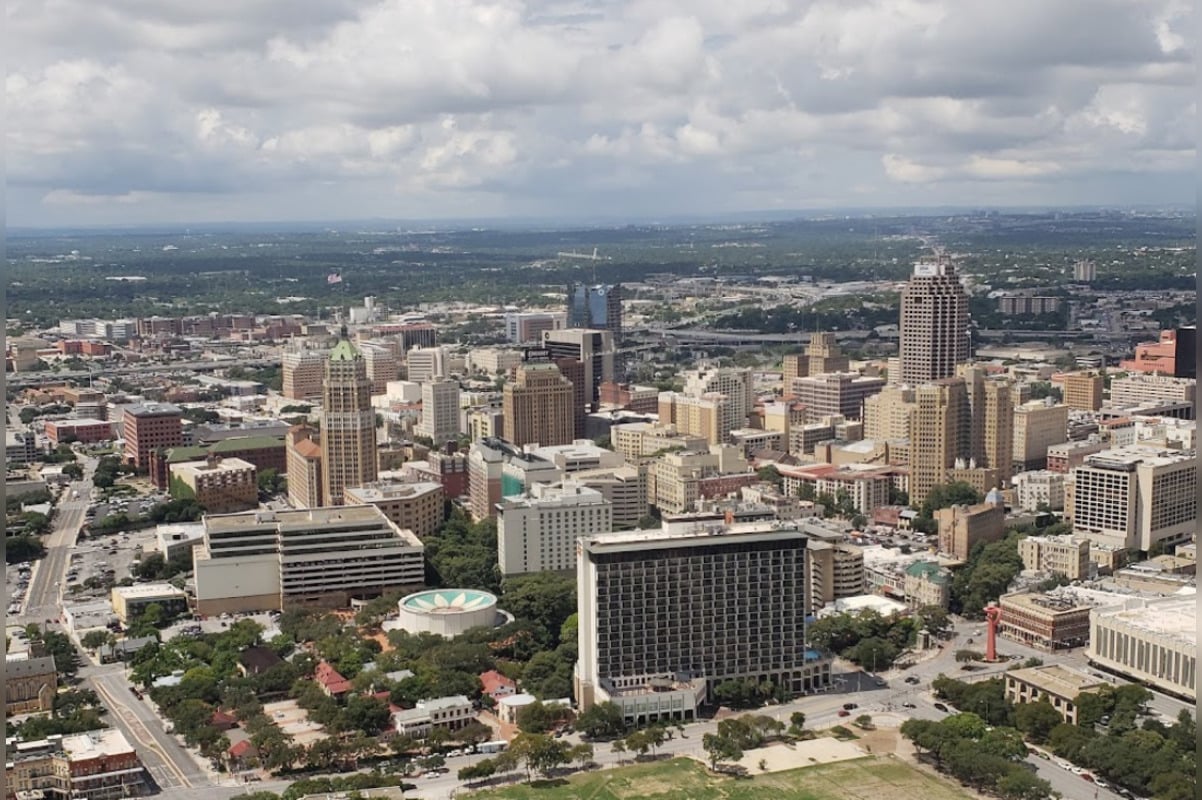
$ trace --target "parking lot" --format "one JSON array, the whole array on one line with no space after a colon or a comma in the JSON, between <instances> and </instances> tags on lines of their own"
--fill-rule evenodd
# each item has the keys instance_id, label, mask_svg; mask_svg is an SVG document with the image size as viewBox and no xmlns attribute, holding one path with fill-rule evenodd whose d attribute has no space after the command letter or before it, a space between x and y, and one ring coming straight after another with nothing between
<instances>
[{"instance_id":1,"label":"parking lot","mask_svg":"<svg viewBox=\"0 0 1202 800\"><path fill-rule=\"evenodd\" d=\"M6 577L5 582L8 598L7 612L10 616L19 614L23 605L31 574L31 564L13 564L6 566Z\"/></svg>"},{"instance_id":2,"label":"parking lot","mask_svg":"<svg viewBox=\"0 0 1202 800\"><path fill-rule=\"evenodd\" d=\"M218 633L228 629L230 625L241 619L251 619L264 628L263 641L269 641L280 632L276 623L279 614L273 612L251 614L225 615L200 619L183 620L160 631L162 641L168 641L179 636L193 636L202 633Z\"/></svg>"},{"instance_id":3,"label":"parking lot","mask_svg":"<svg viewBox=\"0 0 1202 800\"><path fill-rule=\"evenodd\" d=\"M71 601L100 597L107 597L108 593L103 587L106 577L114 583L130 576L133 563L143 554L156 550L154 527L142 530L119 533L97 538L81 539L72 551L68 571L65 577L65 598Z\"/></svg>"}]
</instances>

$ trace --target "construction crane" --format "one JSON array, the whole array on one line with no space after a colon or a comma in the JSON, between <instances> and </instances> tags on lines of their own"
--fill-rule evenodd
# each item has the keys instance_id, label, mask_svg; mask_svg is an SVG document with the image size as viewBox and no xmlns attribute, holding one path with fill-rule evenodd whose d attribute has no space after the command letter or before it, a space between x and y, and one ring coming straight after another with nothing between
<instances>
[{"instance_id":1,"label":"construction crane","mask_svg":"<svg viewBox=\"0 0 1202 800\"><path fill-rule=\"evenodd\" d=\"M598 248L595 247L591 254L573 251L567 252L559 252L556 254L558 258L585 260L592 261L597 261L608 260L608 257L603 257L599 255Z\"/></svg>"}]
</instances>

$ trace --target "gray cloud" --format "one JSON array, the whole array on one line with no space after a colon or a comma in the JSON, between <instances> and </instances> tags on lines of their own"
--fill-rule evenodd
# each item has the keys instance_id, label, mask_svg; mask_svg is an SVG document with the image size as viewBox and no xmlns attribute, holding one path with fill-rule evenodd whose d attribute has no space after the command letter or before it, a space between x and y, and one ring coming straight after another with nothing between
<instances>
[{"instance_id":1,"label":"gray cloud","mask_svg":"<svg viewBox=\"0 0 1202 800\"><path fill-rule=\"evenodd\" d=\"M1030 203L1033 197L1070 204L1190 200L1194 145L1192 5L1185 0L828 0L803 4L779 0L632 0L620 4L590 0L344 0L320 3L153 0L18 2L7 7L11 49L6 86L10 224L293 217L303 196L305 218L395 215L669 213L842 205Z\"/></svg>"}]
</instances>

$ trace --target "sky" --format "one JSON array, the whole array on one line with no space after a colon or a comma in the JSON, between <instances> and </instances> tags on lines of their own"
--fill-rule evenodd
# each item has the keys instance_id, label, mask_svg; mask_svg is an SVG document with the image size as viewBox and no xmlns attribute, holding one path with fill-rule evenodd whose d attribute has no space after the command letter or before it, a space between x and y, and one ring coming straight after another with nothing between
<instances>
[{"instance_id":1,"label":"sky","mask_svg":"<svg viewBox=\"0 0 1202 800\"><path fill-rule=\"evenodd\" d=\"M1196 124L1193 3L1188 0L629 0L8 0L5 122L8 226L361 219L663 217L772 210L874 207L1193 204Z\"/></svg>"}]
</instances>

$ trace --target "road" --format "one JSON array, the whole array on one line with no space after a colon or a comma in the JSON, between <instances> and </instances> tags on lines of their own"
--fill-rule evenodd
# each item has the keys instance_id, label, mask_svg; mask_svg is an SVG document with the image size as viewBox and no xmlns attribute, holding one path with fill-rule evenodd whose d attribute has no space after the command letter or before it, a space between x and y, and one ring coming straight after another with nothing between
<instances>
[{"instance_id":1,"label":"road","mask_svg":"<svg viewBox=\"0 0 1202 800\"><path fill-rule=\"evenodd\" d=\"M42 624L61 617L62 603L62 587L72 550L84 521L92 485L90 477L98 462L90 459L85 463L85 479L70 484L64 492L55 512L52 531L46 539L46 555L34 565L22 612L17 616L20 624L33 623Z\"/></svg>"},{"instance_id":2,"label":"road","mask_svg":"<svg viewBox=\"0 0 1202 800\"><path fill-rule=\"evenodd\" d=\"M95 370L47 371L34 373L12 374L5 378L9 386L19 388L39 385L45 383L57 383L71 379L86 379L92 376L102 376L106 377L152 373L195 372L209 371L240 366L248 368L278 366L281 362L280 358L239 359L236 355L225 359L214 360L212 359L149 364L133 367L117 367L107 364Z\"/></svg>"},{"instance_id":3,"label":"road","mask_svg":"<svg viewBox=\"0 0 1202 800\"><path fill-rule=\"evenodd\" d=\"M207 787L212 781L210 775L199 765L194 757L172 736L165 732L164 725L148 702L138 700L130 690L123 665L117 664L90 668L84 671L86 681L98 694L109 712L110 719L125 735L138 752L146 768L164 793L174 798L181 789Z\"/></svg>"}]
</instances>

